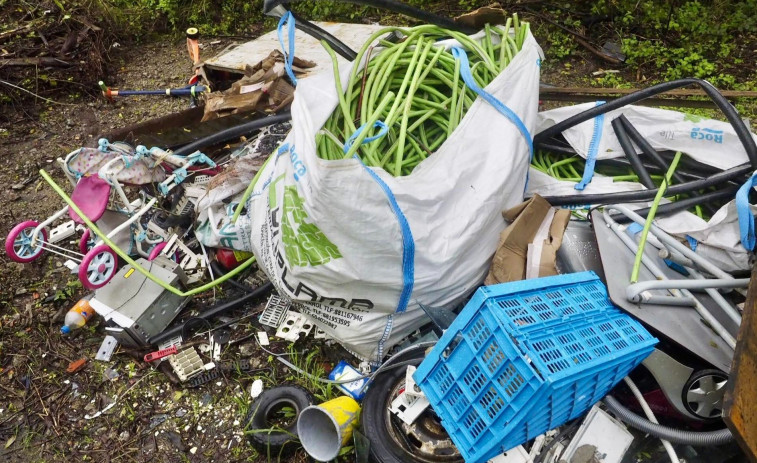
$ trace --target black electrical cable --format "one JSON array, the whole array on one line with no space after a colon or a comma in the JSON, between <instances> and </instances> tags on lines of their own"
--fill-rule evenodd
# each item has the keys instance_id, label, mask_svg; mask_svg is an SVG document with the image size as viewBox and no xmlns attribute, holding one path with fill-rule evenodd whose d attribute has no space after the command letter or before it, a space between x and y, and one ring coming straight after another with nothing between
<instances>
[{"instance_id":1,"label":"black electrical cable","mask_svg":"<svg viewBox=\"0 0 757 463\"><path fill-rule=\"evenodd\" d=\"M690 208L699 205L703 205L710 204L715 201L734 197L736 192L738 191L738 187L730 187L721 190L680 200L673 202L659 205L657 209L656 216L664 216L673 214ZM629 223L631 219L620 213L614 213L610 215L617 223ZM633 211L645 218L651 208L644 208Z\"/></svg>"},{"instance_id":2,"label":"black electrical cable","mask_svg":"<svg viewBox=\"0 0 757 463\"><path fill-rule=\"evenodd\" d=\"M246 135L267 126L291 120L291 113L287 111L281 113L247 122L222 130L183 146L173 151L172 154L179 156L186 156L204 148Z\"/></svg>"},{"instance_id":3,"label":"black electrical cable","mask_svg":"<svg viewBox=\"0 0 757 463\"><path fill-rule=\"evenodd\" d=\"M307 34L319 40L325 40L333 48L335 52L349 61L354 61L358 54L346 44L325 30L313 23L305 19L294 13L292 13L295 20L295 27L301 30Z\"/></svg>"},{"instance_id":4,"label":"black electrical cable","mask_svg":"<svg viewBox=\"0 0 757 463\"><path fill-rule=\"evenodd\" d=\"M658 188L636 191L629 191L606 194L595 194L560 196L550 196L543 198L554 206L601 204L614 204L626 202L650 201L656 196ZM741 178L753 172L752 165L745 164L721 172L704 179L691 181L683 184L670 186L666 191L666 196L695 192L713 186L718 186L729 181Z\"/></svg>"},{"instance_id":5,"label":"black electrical cable","mask_svg":"<svg viewBox=\"0 0 757 463\"><path fill-rule=\"evenodd\" d=\"M616 117L611 123L617 138L627 158L631 165L632 170L635 172L639 179L640 183L649 189L655 188L655 185L651 178L651 177L640 160L630 139L626 133L620 119Z\"/></svg>"},{"instance_id":6,"label":"black electrical cable","mask_svg":"<svg viewBox=\"0 0 757 463\"><path fill-rule=\"evenodd\" d=\"M736 110L720 92L708 82L700 79L692 78L685 78L655 85L624 96L604 104L589 109L562 121L535 135L533 142L535 146L576 125L608 112L653 96L666 91L694 84L699 85L724 114L734 129L745 150L753 170L757 168L757 146L748 128Z\"/></svg>"},{"instance_id":7,"label":"black electrical cable","mask_svg":"<svg viewBox=\"0 0 757 463\"><path fill-rule=\"evenodd\" d=\"M251 292L231 301L224 302L202 312L193 318L200 318L209 320L222 314L228 311L236 308L265 295L273 289L272 283L268 282ZM165 330L149 339L149 344L153 345L157 345L180 334L183 335L184 323L179 325Z\"/></svg>"},{"instance_id":8,"label":"black electrical cable","mask_svg":"<svg viewBox=\"0 0 757 463\"><path fill-rule=\"evenodd\" d=\"M623 127L627 135L639 148L644 154L647 157L658 165L663 171L667 171L669 166L651 145L638 131L628 119L622 114L615 120L619 120ZM685 183L686 180L677 172L673 172L673 177L676 181L676 183Z\"/></svg>"},{"instance_id":9,"label":"black electrical cable","mask_svg":"<svg viewBox=\"0 0 757 463\"><path fill-rule=\"evenodd\" d=\"M408 16L419 20L423 22L435 25L444 28L470 34L478 33L478 29L456 22L451 19L419 9L401 2L394 0L337 0L339 1L372 7L387 10ZM264 13L268 13L277 6L291 3L296 0L264 0L263 7Z\"/></svg>"}]
</instances>

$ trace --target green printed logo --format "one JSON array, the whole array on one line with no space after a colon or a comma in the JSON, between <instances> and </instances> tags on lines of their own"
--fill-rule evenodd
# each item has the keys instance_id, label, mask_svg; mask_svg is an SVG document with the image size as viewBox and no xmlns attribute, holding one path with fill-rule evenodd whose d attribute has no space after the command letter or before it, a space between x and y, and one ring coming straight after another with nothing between
<instances>
[{"instance_id":1,"label":"green printed logo","mask_svg":"<svg viewBox=\"0 0 757 463\"><path fill-rule=\"evenodd\" d=\"M688 121L692 122L697 123L705 119L704 117L697 115L689 113L684 113L684 121Z\"/></svg>"},{"instance_id":2,"label":"green printed logo","mask_svg":"<svg viewBox=\"0 0 757 463\"><path fill-rule=\"evenodd\" d=\"M291 266L303 266L310 265L315 266L325 264L332 260L342 257L338 249L323 233L315 224L307 222L308 217L303 205L303 201L297 192L296 186L284 186L284 193L282 223L282 238L285 254Z\"/></svg>"}]
</instances>

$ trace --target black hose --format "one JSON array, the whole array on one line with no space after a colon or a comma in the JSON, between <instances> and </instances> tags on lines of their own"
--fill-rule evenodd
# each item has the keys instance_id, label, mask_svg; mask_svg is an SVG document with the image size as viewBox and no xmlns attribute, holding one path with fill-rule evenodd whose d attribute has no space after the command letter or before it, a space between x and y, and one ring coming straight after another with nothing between
<instances>
[{"instance_id":1,"label":"black hose","mask_svg":"<svg viewBox=\"0 0 757 463\"><path fill-rule=\"evenodd\" d=\"M470 34L478 32L477 29L458 23L451 19L422 10L395 0L338 0L340 1L387 10L408 16L419 20L423 22L435 25L444 28ZM296 0L264 0L263 5L264 13L268 13L277 6L291 3Z\"/></svg>"},{"instance_id":2,"label":"black hose","mask_svg":"<svg viewBox=\"0 0 757 463\"><path fill-rule=\"evenodd\" d=\"M594 107L560 122L535 135L533 142L535 146L576 125L608 112L653 96L666 91L693 84L699 85L724 114L733 127L745 150L753 170L757 169L757 146L746 125L736 110L720 92L708 82L700 79L692 78L685 78L655 85L622 97L599 106Z\"/></svg>"},{"instance_id":3,"label":"black hose","mask_svg":"<svg viewBox=\"0 0 757 463\"><path fill-rule=\"evenodd\" d=\"M629 191L606 194L596 194L561 196L550 196L543 198L554 206L612 204L652 200L656 196L658 188L638 191ZM729 181L743 177L753 172L753 168L747 163L721 172L704 179L691 181L683 184L670 186L666 191L666 195L670 196L698 191L713 186L717 186Z\"/></svg>"},{"instance_id":4,"label":"black hose","mask_svg":"<svg viewBox=\"0 0 757 463\"><path fill-rule=\"evenodd\" d=\"M617 138L627 158L631 165L632 170L635 172L639 179L640 183L649 189L655 188L655 185L640 159L630 139L626 133L620 119L616 118L611 123Z\"/></svg>"},{"instance_id":5,"label":"black hose","mask_svg":"<svg viewBox=\"0 0 757 463\"><path fill-rule=\"evenodd\" d=\"M222 303L202 312L192 319L199 318L209 320L222 314L228 311L243 305L250 301L254 300L265 295L273 289L272 283L268 282L251 292L233 300ZM149 339L149 344L153 345L157 345L180 334L183 334L183 330L185 323L173 327L165 330Z\"/></svg>"},{"instance_id":6,"label":"black hose","mask_svg":"<svg viewBox=\"0 0 757 463\"><path fill-rule=\"evenodd\" d=\"M325 30L313 23L293 13L292 14L295 20L295 27L318 40L325 40L333 48L335 52L349 61L354 61L358 54L346 44Z\"/></svg>"},{"instance_id":7,"label":"black hose","mask_svg":"<svg viewBox=\"0 0 757 463\"><path fill-rule=\"evenodd\" d=\"M613 397L608 395L604 398L604 402L608 409L616 415L619 419L632 427L654 436L668 441L672 443L704 447L722 445L732 442L734 438L728 427L716 431L702 432L698 432L676 429L654 423L632 412L623 406Z\"/></svg>"},{"instance_id":8,"label":"black hose","mask_svg":"<svg viewBox=\"0 0 757 463\"><path fill-rule=\"evenodd\" d=\"M224 275L227 273L215 259L210 262L210 267L213 273L216 278ZM246 293L250 293L256 290L252 288L231 278L227 282L238 289Z\"/></svg>"},{"instance_id":9,"label":"black hose","mask_svg":"<svg viewBox=\"0 0 757 463\"><path fill-rule=\"evenodd\" d=\"M598 160L596 163L598 167L607 166L618 168L630 168L630 163L626 158L620 157L622 158L617 158ZM702 175L681 169L676 169L676 173L683 177L684 179L683 183L692 180L700 180L708 177ZM642 163L647 171L651 174L655 174L664 175L667 171L667 169L661 169L655 164L649 162L645 162L645 159L641 159Z\"/></svg>"},{"instance_id":10,"label":"black hose","mask_svg":"<svg viewBox=\"0 0 757 463\"><path fill-rule=\"evenodd\" d=\"M705 205L714 201L734 197L738 187L730 187L721 190L680 200L673 202L659 205L657 209L656 216L664 216L673 214L680 211L688 209L697 205ZM619 223L627 223L632 221L625 214L618 213L611 214L612 219ZM645 218L651 208L644 208L633 211Z\"/></svg>"},{"instance_id":11,"label":"black hose","mask_svg":"<svg viewBox=\"0 0 757 463\"><path fill-rule=\"evenodd\" d=\"M615 120L619 120L623 127L627 136L635 143L644 154L647 157L658 165L663 171L667 171L669 167L665 161L642 135L638 131L625 116L622 114ZM673 177L676 181L676 183L685 183L686 180L677 172L673 172Z\"/></svg>"},{"instance_id":12,"label":"black hose","mask_svg":"<svg viewBox=\"0 0 757 463\"><path fill-rule=\"evenodd\" d=\"M253 132L267 126L291 120L291 113L287 111L271 116L265 117L244 123L222 130L183 146L171 153L178 156L186 156L204 148L230 140Z\"/></svg>"}]
</instances>

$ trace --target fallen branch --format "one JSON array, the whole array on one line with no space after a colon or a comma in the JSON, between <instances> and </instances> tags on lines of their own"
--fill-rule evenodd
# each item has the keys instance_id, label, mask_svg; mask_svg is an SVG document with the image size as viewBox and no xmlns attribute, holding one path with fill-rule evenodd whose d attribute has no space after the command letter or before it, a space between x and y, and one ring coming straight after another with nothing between
<instances>
[{"instance_id":1,"label":"fallen branch","mask_svg":"<svg viewBox=\"0 0 757 463\"><path fill-rule=\"evenodd\" d=\"M29 57L27 58L20 58L0 59L0 68L8 66L12 67L25 66L35 66L58 67L64 68L73 66L72 63L52 57Z\"/></svg>"}]
</instances>

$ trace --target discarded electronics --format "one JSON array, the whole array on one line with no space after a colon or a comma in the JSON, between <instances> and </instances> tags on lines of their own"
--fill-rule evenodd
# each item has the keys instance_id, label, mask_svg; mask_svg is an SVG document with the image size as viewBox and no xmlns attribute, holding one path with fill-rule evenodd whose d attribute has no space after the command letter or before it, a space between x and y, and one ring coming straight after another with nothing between
<instances>
[{"instance_id":1,"label":"discarded electronics","mask_svg":"<svg viewBox=\"0 0 757 463\"><path fill-rule=\"evenodd\" d=\"M561 461L595 461L594 458L604 463L620 463L623 457L633 441L633 436L621 423L614 419L607 413L595 405L589 412L573 438L561 457Z\"/></svg>"},{"instance_id":2,"label":"discarded electronics","mask_svg":"<svg viewBox=\"0 0 757 463\"><path fill-rule=\"evenodd\" d=\"M97 313L106 320L106 333L112 336L123 345L137 347L149 346L151 337L162 332L191 299L177 295L167 290L130 266L123 266L113 279L96 292L90 303ZM178 263L163 257L159 257L152 261L140 258L136 262L173 287L179 287L182 279L182 270Z\"/></svg>"},{"instance_id":3,"label":"discarded electronics","mask_svg":"<svg viewBox=\"0 0 757 463\"><path fill-rule=\"evenodd\" d=\"M483 462L566 422L580 416L649 355L657 341L637 322L614 307L609 300L605 287L593 272L584 272L508 283L480 288L418 368L414 377L458 449L469 463Z\"/></svg>"}]
</instances>

